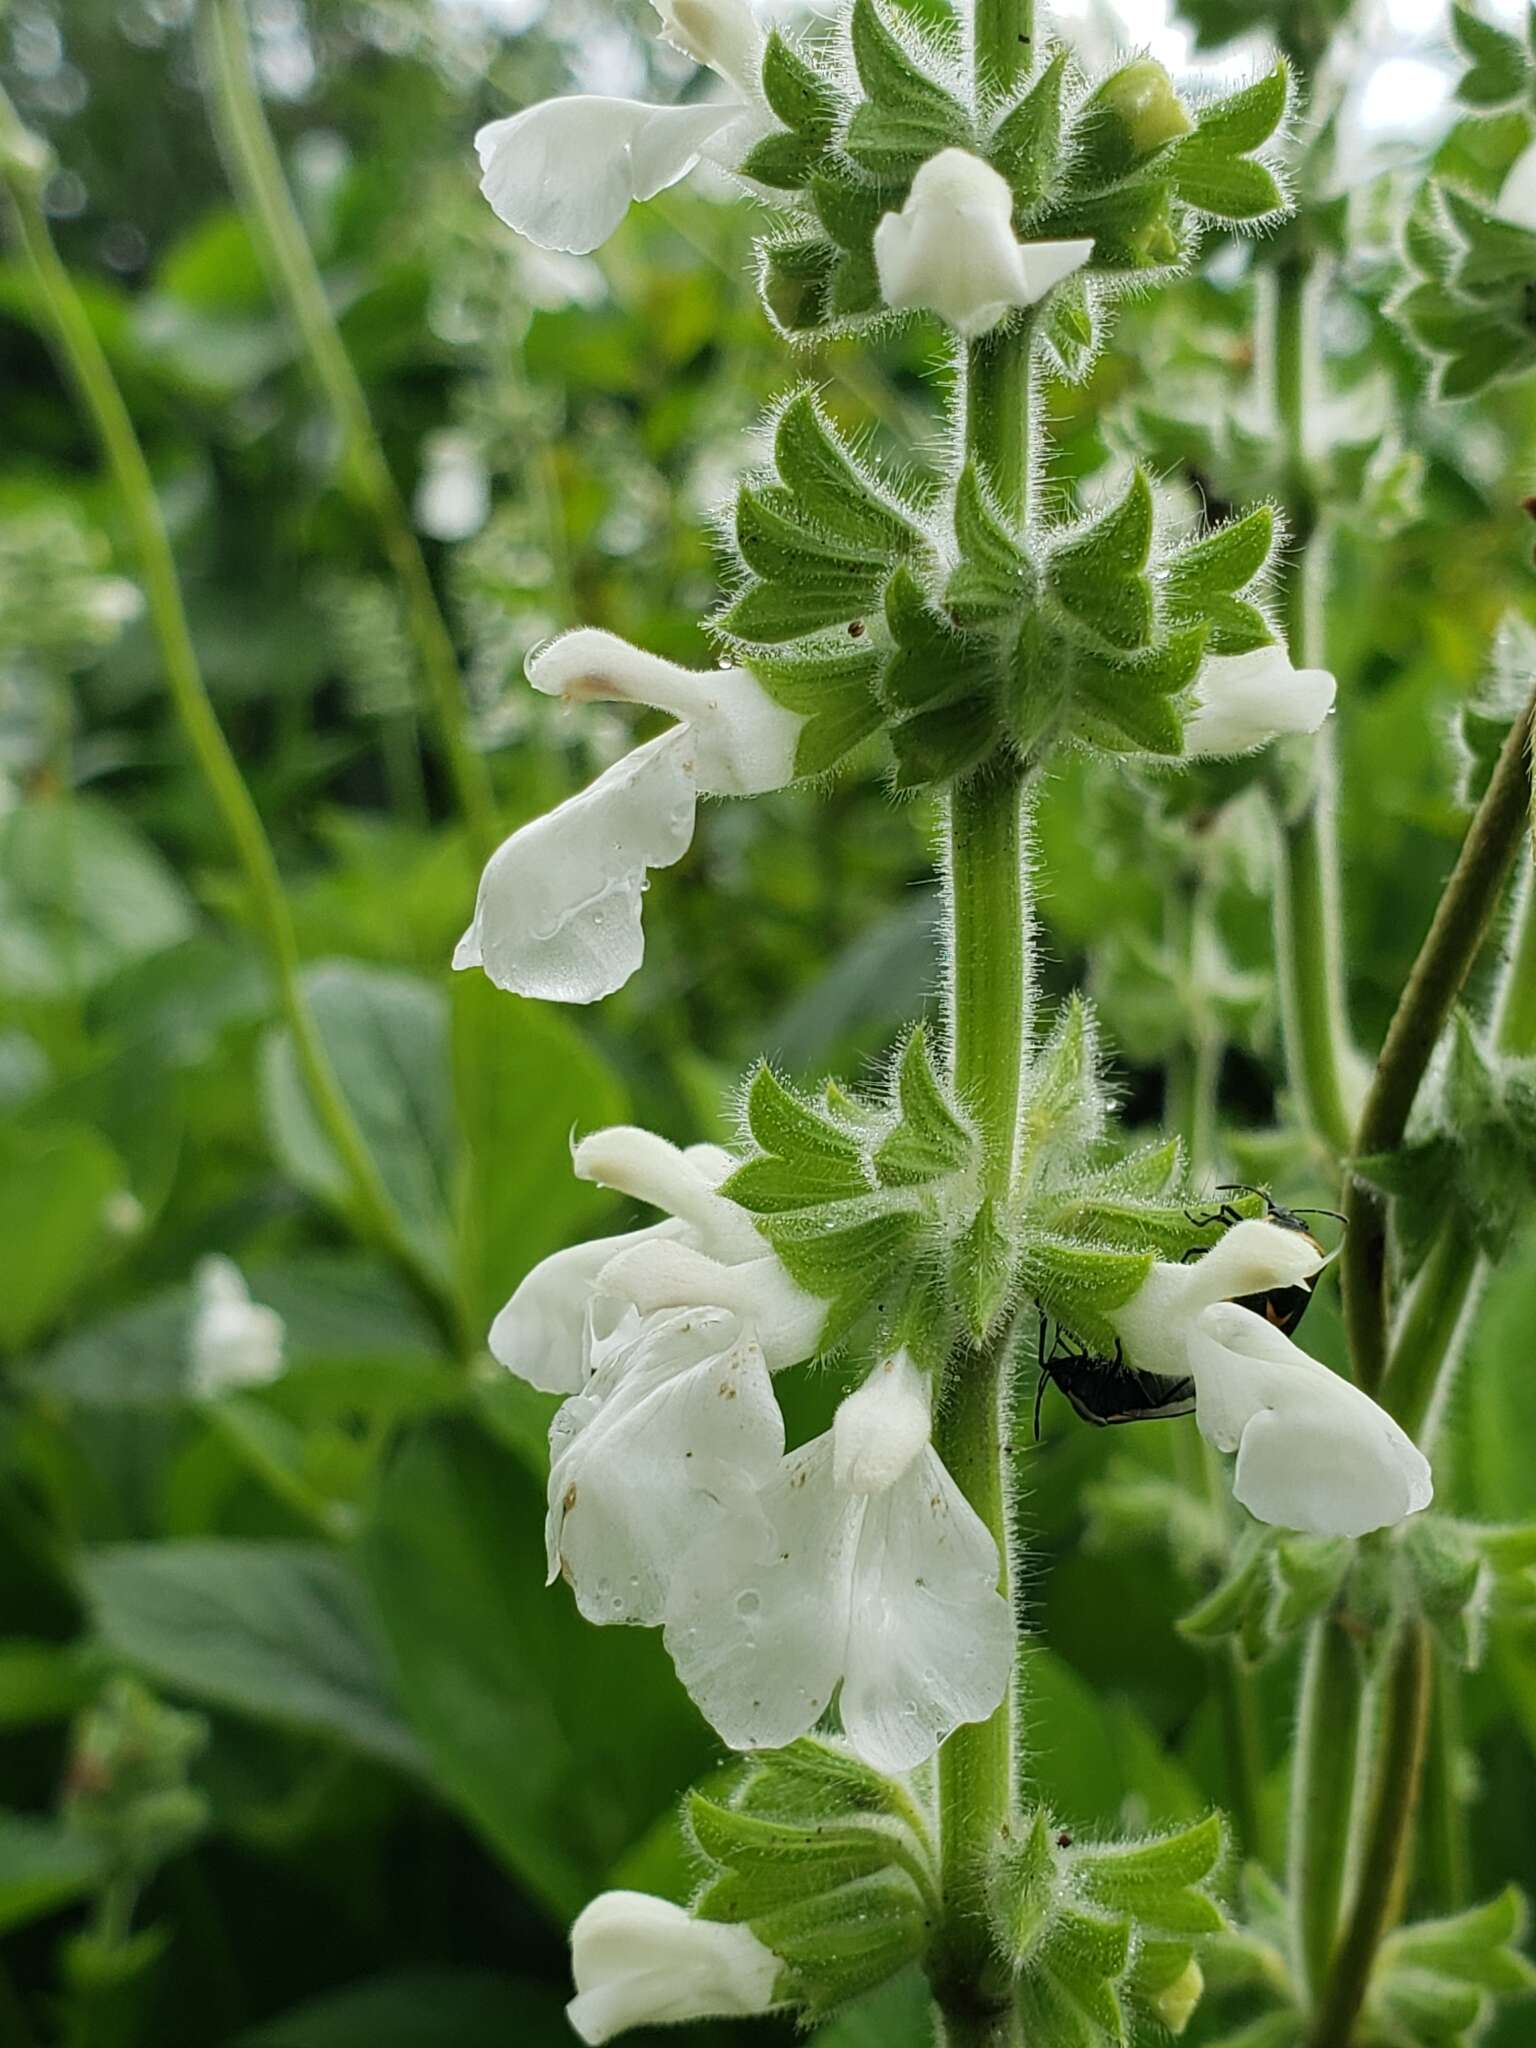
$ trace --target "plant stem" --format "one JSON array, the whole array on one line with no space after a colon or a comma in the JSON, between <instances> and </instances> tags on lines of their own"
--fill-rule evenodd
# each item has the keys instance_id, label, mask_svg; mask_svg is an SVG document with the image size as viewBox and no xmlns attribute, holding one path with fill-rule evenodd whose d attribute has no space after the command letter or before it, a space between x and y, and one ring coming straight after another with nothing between
<instances>
[{"instance_id":1,"label":"plant stem","mask_svg":"<svg viewBox=\"0 0 1536 2048\"><path fill-rule=\"evenodd\" d=\"M1446 1361L1458 1352L1457 1333L1479 1290L1481 1259L1465 1220L1455 1213L1448 1218L1416 1277L1395 1335L1381 1389L1382 1402L1422 1447Z\"/></svg>"},{"instance_id":2,"label":"plant stem","mask_svg":"<svg viewBox=\"0 0 1536 2048\"><path fill-rule=\"evenodd\" d=\"M1463 1725L1461 1692L1462 1674L1443 1653L1436 1656L1434 1699L1425 1769L1424 1866L1431 1911L1452 1913L1465 1907L1471 1899L1470 1849L1466 1806L1459 1783Z\"/></svg>"},{"instance_id":3,"label":"plant stem","mask_svg":"<svg viewBox=\"0 0 1536 2048\"><path fill-rule=\"evenodd\" d=\"M411 1244L335 1074L304 992L296 938L270 842L207 692L189 629L173 555L145 456L95 329L52 241L35 176L0 145L0 172L10 193L21 242L54 330L60 360L76 386L111 470L138 562L170 693L187 741L242 868L274 969L279 1003L316 1118L341 1163L360 1225L407 1269L435 1302L441 1302L438 1284ZM16 116L0 94L0 144Z\"/></svg>"},{"instance_id":4,"label":"plant stem","mask_svg":"<svg viewBox=\"0 0 1536 2048\"><path fill-rule=\"evenodd\" d=\"M1302 1676L1292 1792L1288 1882L1293 1918L1294 1966L1303 1997L1312 2002L1320 1995L1336 1940L1348 1856L1352 1802L1362 1714L1363 1687L1358 1651L1335 1614L1315 1621L1308 1637Z\"/></svg>"},{"instance_id":5,"label":"plant stem","mask_svg":"<svg viewBox=\"0 0 1536 2048\"><path fill-rule=\"evenodd\" d=\"M1348 1027L1345 1019L1333 743L1326 729L1311 745L1309 788L1299 807L1291 804L1273 780L1270 789L1279 853L1275 907L1275 947L1287 1063L1291 1086L1310 1130L1336 1155L1348 1150L1351 1123L1344 1084L1349 1062ZM1295 252L1275 267L1270 350L1273 402L1285 445L1286 501L1292 551L1281 590L1290 659L1297 666L1319 665L1327 656L1318 625L1317 587L1326 573L1326 542L1307 464L1304 437L1310 367L1309 276L1305 261Z\"/></svg>"},{"instance_id":6,"label":"plant stem","mask_svg":"<svg viewBox=\"0 0 1536 2048\"><path fill-rule=\"evenodd\" d=\"M1401 1144L1417 1092L1437 1041L1485 939L1517 847L1525 831L1531 802L1530 738L1534 698L1512 727L1392 1018L1361 1116L1353 1149L1358 1160L1393 1151ZM1380 1198L1360 1181L1351 1181L1344 1204L1348 1223L1340 1263L1346 1323L1356 1380L1370 1393L1380 1388L1387 1364L1387 1309L1385 1297L1386 1209Z\"/></svg>"},{"instance_id":7,"label":"plant stem","mask_svg":"<svg viewBox=\"0 0 1536 2048\"><path fill-rule=\"evenodd\" d=\"M345 474L373 518L384 550L400 587L438 738L457 802L479 860L488 858L498 839L486 765L465 738L463 701L457 656L422 554L377 434L363 387L338 330L312 250L290 194L254 75L244 0L203 0L200 23L205 70L211 83L214 125L232 182L277 291L286 302L343 439Z\"/></svg>"},{"instance_id":8,"label":"plant stem","mask_svg":"<svg viewBox=\"0 0 1536 2048\"><path fill-rule=\"evenodd\" d=\"M1015 771L983 774L958 787L950 798L946 902L951 924L950 1030L953 1077L958 1093L974 1115L982 1141L984 1190L995 1198L1006 1198L1013 1180L1030 971L1022 841L1023 782Z\"/></svg>"},{"instance_id":9,"label":"plant stem","mask_svg":"<svg viewBox=\"0 0 1536 2048\"><path fill-rule=\"evenodd\" d=\"M1405 1622L1384 1685L1379 1747L1352 1906L1324 1986L1309 2039L1311 2048L1348 2048L1367 1995L1377 1950L1401 1909L1420 1790L1432 1695L1433 1649L1427 1628L1420 1620Z\"/></svg>"}]
</instances>

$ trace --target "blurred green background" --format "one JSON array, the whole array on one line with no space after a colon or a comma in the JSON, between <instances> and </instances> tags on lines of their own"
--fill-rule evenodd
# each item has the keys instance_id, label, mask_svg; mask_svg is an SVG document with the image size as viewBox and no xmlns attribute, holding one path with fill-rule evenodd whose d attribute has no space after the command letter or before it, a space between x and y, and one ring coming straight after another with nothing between
<instances>
[{"instance_id":1,"label":"blurred green background","mask_svg":"<svg viewBox=\"0 0 1536 2048\"><path fill-rule=\"evenodd\" d=\"M875 763L826 789L710 808L690 857L651 890L644 973L595 1014L539 1009L446 970L476 879L418 703L414 658L372 521L342 485L335 433L237 211L210 135L184 0L15 0L0 23L0 79L59 154L46 203L154 466L209 686L277 849L326 1041L408 1229L419 1277L399 1272L358 1234L296 1087L249 898L171 713L114 497L20 261L0 259L0 1667L0 2041L292 2048L563 2042L567 1920L605 1883L687 1893L675 1801L720 1755L649 1634L589 1629L542 1579L543 1402L466 1344L534 1261L563 1242L634 1219L568 1175L568 1133L631 1116L681 1140L730 1136L736 1076L763 1053L796 1075L867 1074L938 982L927 814L888 801ZM572 791L630 742L617 715L566 715L521 684L522 656L553 629L598 623L679 660L711 659L697 621L718 595L709 523L789 368L751 292L752 207L695 182L638 211L596 259L517 248L476 194L469 140L479 120L570 84L674 94L687 76L632 5L590 0L436 9L412 0L261 0L252 15L268 110L309 236L460 649L470 730L489 761L505 830ZM1382 379L1404 415L1402 504L1346 504L1332 576L1351 1004L1363 1044L1378 1037L1463 827L1452 729L1507 611L1528 611L1532 401L1523 389L1433 414L1380 304L1394 282L1367 205L1324 330L1341 391ZM1084 983L1097 996L1129 1125L1178 1118L1193 1030L1216 1036L1227 1170L1269 1175L1294 1201L1331 1195L1286 1124L1275 1033L1265 823L1241 775L1200 783L1068 768L1041 809L1042 1000ZM1019 1442L1025 1516L1040 1530L1032 1723L1042 1792L1067 1819L1114 1829L1197 1814L1230 1790L1212 1665L1173 1628L1202 1585L1199 1549L1115 1539L1091 1491L1109 1466L1172 1475L1190 1448L1175 1428L1095 1435L1054 1409L1039 1451ZM1195 375L1238 390L1251 359L1254 303L1243 258L1220 248L1203 276L1126 314L1090 387L1052 395L1055 488L1091 487L1134 418ZM1536 1506L1536 1245L1499 1274L1476 1331L1444 1498L1499 1520ZM169 1733L111 1685L124 1672L206 1721L194 1810L175 1816L126 1940L101 1915L102 1841L114 1790L91 1779L76 1717L106 1698L128 1722L129 1775ZM1445 1759L1470 1818L1471 1891L1536 1876L1536 1636L1509 1626L1464 1699L1464 1743ZM230 1256L285 1325L286 1372L271 1388L204 1404L186 1392L191 1272L211 1253ZM870 347L835 344L799 363L840 418L901 462L932 456L929 330ZM1295 1673L1284 1658L1262 1675L1269 1782L1252 1856L1277 1858ZM834 2048L920 2039L916 1990L900 1985L826 2031ZM1222 944L1196 988L1172 944L1190 888L1209 891ZM1160 446L1171 502L1196 502L1198 451ZM1308 1341L1337 1356L1333 1303L1323 1291Z\"/></svg>"}]
</instances>

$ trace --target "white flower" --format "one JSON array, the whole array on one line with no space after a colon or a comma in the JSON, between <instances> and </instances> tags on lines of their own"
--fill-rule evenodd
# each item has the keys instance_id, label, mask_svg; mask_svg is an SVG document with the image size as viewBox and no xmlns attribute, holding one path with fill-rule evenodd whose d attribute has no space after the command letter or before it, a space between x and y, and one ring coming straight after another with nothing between
<instances>
[{"instance_id":1,"label":"white flower","mask_svg":"<svg viewBox=\"0 0 1536 2048\"><path fill-rule=\"evenodd\" d=\"M190 1384L196 1396L212 1399L227 1391L270 1384L283 1370L284 1322L275 1310L252 1300L241 1270L228 1258L216 1255L201 1259L194 1274L195 1308L188 1343Z\"/></svg>"},{"instance_id":2,"label":"white flower","mask_svg":"<svg viewBox=\"0 0 1536 2048\"><path fill-rule=\"evenodd\" d=\"M669 1212L664 1222L556 1252L531 1270L493 1323L488 1342L498 1362L543 1391L575 1393L586 1383L589 1343L611 1333L627 1305L647 1314L679 1307L729 1307L750 1327L774 1371L813 1355L827 1306L795 1285L744 1210L715 1192L735 1163L728 1153L709 1145L680 1150L652 1133L627 1125L592 1133L575 1147L573 1162L577 1175Z\"/></svg>"},{"instance_id":3,"label":"white flower","mask_svg":"<svg viewBox=\"0 0 1536 2048\"><path fill-rule=\"evenodd\" d=\"M572 1968L577 1994L566 2009L574 2033L593 2048L628 2028L709 2017L755 2015L771 2008L781 1967L778 1958L744 1926L695 1919L683 1907L641 1892L614 1891L601 1894L580 1913L571 1930Z\"/></svg>"},{"instance_id":4,"label":"white flower","mask_svg":"<svg viewBox=\"0 0 1536 2048\"><path fill-rule=\"evenodd\" d=\"M923 163L900 212L887 213L875 229L874 250L883 298L892 309L929 308L969 338L995 326L1012 308L1028 306L1088 261L1094 245L1091 239L1020 244L1012 230L1013 197L1005 178L979 158L959 148L947 148Z\"/></svg>"},{"instance_id":5,"label":"white flower","mask_svg":"<svg viewBox=\"0 0 1536 2048\"><path fill-rule=\"evenodd\" d=\"M661 1623L674 1562L695 1542L711 1543L732 1517L749 1511L751 1496L778 1468L784 1450L783 1424L761 1349L735 1314L718 1308L691 1308L646 1318L629 1309L611 1336L593 1343L591 1375L583 1391L564 1403L552 1423L546 1533L550 1582L562 1575L570 1582L581 1614L595 1623Z\"/></svg>"},{"instance_id":6,"label":"white flower","mask_svg":"<svg viewBox=\"0 0 1536 2048\"><path fill-rule=\"evenodd\" d=\"M1189 1375L1188 1347L1190 1328L1201 1311L1218 1303L1302 1284L1320 1271L1327 1258L1308 1235L1262 1219L1245 1219L1232 1226L1203 1256L1188 1263L1156 1262L1136 1295L1109 1315L1133 1367L1162 1377L1179 1378Z\"/></svg>"},{"instance_id":7,"label":"white flower","mask_svg":"<svg viewBox=\"0 0 1536 2048\"><path fill-rule=\"evenodd\" d=\"M1502 221L1536 234L1536 142L1532 142L1516 159L1504 179L1493 211Z\"/></svg>"},{"instance_id":8,"label":"white flower","mask_svg":"<svg viewBox=\"0 0 1536 2048\"><path fill-rule=\"evenodd\" d=\"M609 633L584 628L561 637L530 657L526 670L534 688L575 701L609 698L673 711L682 722L619 760L584 791L511 835L493 854L481 878L473 920L453 955L455 968L481 967L498 987L545 1000L592 1003L622 987L644 959L641 901L649 870L674 864L691 844L698 795L755 795L793 780L795 745L803 720L777 706L746 669L690 671L636 649Z\"/></svg>"},{"instance_id":9,"label":"white flower","mask_svg":"<svg viewBox=\"0 0 1536 2048\"><path fill-rule=\"evenodd\" d=\"M1239 1452L1233 1493L1261 1521L1320 1535L1359 1535L1395 1522L1427 1505L1433 1492L1429 1465L1396 1423L1365 1394L1307 1355L1266 1318L1239 1305L1238 1298L1305 1284L1325 1263L1324 1255L1303 1233L1253 1218L1234 1225L1208 1252L1189 1264L1156 1263L1137 1295L1110 1315L1132 1366L1171 1379L1194 1377L1197 1426L1218 1450Z\"/></svg>"},{"instance_id":10,"label":"white flower","mask_svg":"<svg viewBox=\"0 0 1536 2048\"><path fill-rule=\"evenodd\" d=\"M1194 685L1195 701L1184 722L1184 756L1229 756L1248 753L1282 735L1316 733L1333 708L1337 685L1332 673L1321 669L1294 669L1283 646L1276 643L1236 656L1207 658Z\"/></svg>"},{"instance_id":11,"label":"white flower","mask_svg":"<svg viewBox=\"0 0 1536 2048\"><path fill-rule=\"evenodd\" d=\"M422 468L413 503L413 517L419 530L446 544L463 541L478 533L485 524L490 508L489 478L479 445L472 435L449 428L429 435L424 443Z\"/></svg>"},{"instance_id":12,"label":"white flower","mask_svg":"<svg viewBox=\"0 0 1536 2048\"><path fill-rule=\"evenodd\" d=\"M1233 1494L1260 1521L1325 1537L1357 1537L1396 1523L1431 1504L1434 1489L1429 1463L1396 1422L1362 1391L1311 1358L1265 1318L1230 1301L1204 1310L1190 1332L1189 1361L1196 1383L1198 1427L1219 1451L1237 1451Z\"/></svg>"},{"instance_id":13,"label":"white flower","mask_svg":"<svg viewBox=\"0 0 1536 2048\"><path fill-rule=\"evenodd\" d=\"M732 1513L675 1567L667 1609L666 1643L685 1686L724 1740L737 1749L781 1747L808 1731L841 1686L841 1722L854 1750L879 1769L905 1771L928 1758L954 1726L991 1715L1006 1691L1013 1652L1012 1616L998 1588L999 1562L995 1541L959 1491L929 1442L929 1383L903 1354L882 1364L839 1409L831 1431L790 1455L756 1498L756 1514Z\"/></svg>"},{"instance_id":14,"label":"white flower","mask_svg":"<svg viewBox=\"0 0 1536 2048\"><path fill-rule=\"evenodd\" d=\"M598 247L619 226L631 201L647 199L683 179L703 155L732 168L765 125L758 107L759 33L746 0L657 0L664 35L679 48L716 71L735 89L732 98L700 104L657 106L611 97L580 95L546 101L482 127L474 140L482 168L481 188L497 215L510 227L546 249L584 254Z\"/></svg>"}]
</instances>

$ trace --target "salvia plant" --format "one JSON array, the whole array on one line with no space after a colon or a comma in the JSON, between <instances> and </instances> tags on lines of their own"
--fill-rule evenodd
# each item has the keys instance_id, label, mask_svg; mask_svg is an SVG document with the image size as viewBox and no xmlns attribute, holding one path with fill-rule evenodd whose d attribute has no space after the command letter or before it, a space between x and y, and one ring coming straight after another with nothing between
<instances>
[{"instance_id":1,"label":"salvia plant","mask_svg":"<svg viewBox=\"0 0 1536 2048\"><path fill-rule=\"evenodd\" d=\"M582 255L703 161L728 171L761 208L756 277L764 313L791 352L926 319L939 432L925 467L882 463L793 367L721 518L717 664L693 670L573 618L526 662L536 692L665 715L575 798L495 843L482 765L457 732L440 626L353 377L272 176L233 7L214 0L203 46L225 144L342 428L352 489L393 540L399 590L356 582L338 604L363 689L398 713L424 674L458 800L486 859L453 967L538 1002L595 1004L645 972L644 896L688 851L701 798L749 798L876 767L932 820L942 899L941 1015L903 1031L883 1071L798 1087L764 1063L741 1080L737 1142L681 1146L624 1123L577 1135L574 1173L647 1209L643 1226L552 1253L522 1278L487 1335L498 1363L559 1403L548 1432L547 1573L592 1625L658 1629L680 1681L731 1757L683 1802L692 1896L604 1891L574 1920L570 2025L590 2044L650 2023L782 2012L807 2025L916 1970L949 2048L1096 2048L1183 2033L1208 1998L1231 2048L1447 2048L1479 2038L1502 2001L1533 1987L1516 1891L1415 1921L1403 1912L1437 1728L1500 1615L1530 1607L1536 1528L1472 1523L1434 1501L1469 1312L1536 1185L1536 904L1530 884L1530 648L1515 628L1457 736L1470 827L1374 1064L1353 1045L1343 1005L1331 676L1319 625L1341 534L1380 535L1408 518L1444 407L1533 367L1536 333L1536 53L1520 33L1457 9L1463 112L1375 268L1350 264L1351 206L1331 185L1338 6L1237 9L1209 27L1266 26L1274 55L1234 90L1185 91L1145 55L1092 76L1029 0L854 0L811 29L768 28L744 0L656 0L663 37L711 78L696 97L661 106L587 95L541 101L478 135L484 194L506 227L545 249ZM1155 1545L1205 1589L1180 1625L1227 1701L1234 1813L1094 1840L1040 1796L1032 1751L1028 1454L1046 1397L1053 1426L1179 1429L1181 1481L1113 1465L1087 1501L1091 1543ZM413 1260L317 1029L260 825L201 691L148 481L120 403L47 237L34 142L13 120L0 133L23 240L133 511L177 701L254 883L289 1027L290 1076L363 1226ZM1052 878L1034 831L1041 790L1070 767L1095 804L1084 834L1132 807L1171 904L1162 956L1119 961L1104 997L1196 1057L1165 1131L1133 1143L1121 1132L1095 1003L1039 997L1034 897ZM1108 428L1117 457L1091 496L1059 485L1045 455L1044 384L1088 385L1116 322L1218 248L1245 263L1253 344L1235 376L1182 365ZM1215 906L1224 865L1257 815L1298 1158L1333 1220L1217 1176L1210 1061L1266 1000L1227 958ZM84 1726L66 1809L130 1887L200 1815L184 1773L196 1731L121 1690ZM281 1372L284 1327L226 1260L201 1271L192 1384L208 1403ZM1301 1675L1283 1857L1266 1867L1251 1774L1254 1669L1293 1648ZM1320 342L1326 309L1341 303L1412 352L1371 392ZM1300 1325L1338 1269L1350 1373L1309 1356ZM829 1429L794 1442L778 1387L813 1372L840 1390ZM1223 511L1197 519L1164 479L1183 462ZM1493 972L1473 977L1508 890L1515 907Z\"/></svg>"}]
</instances>

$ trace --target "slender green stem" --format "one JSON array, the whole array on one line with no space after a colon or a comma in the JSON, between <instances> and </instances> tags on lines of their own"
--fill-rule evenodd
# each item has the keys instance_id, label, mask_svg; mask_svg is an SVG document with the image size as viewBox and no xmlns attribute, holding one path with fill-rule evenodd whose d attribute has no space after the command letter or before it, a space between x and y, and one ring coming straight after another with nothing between
<instances>
[{"instance_id":1,"label":"slender green stem","mask_svg":"<svg viewBox=\"0 0 1536 2048\"><path fill-rule=\"evenodd\" d=\"M1310 2002L1318 1998L1336 1941L1347 1866L1355 1774L1362 1716L1363 1683L1358 1650L1335 1615L1325 1615L1313 1624L1306 1646L1300 1697L1291 1804L1288 1886L1293 1916L1294 1967L1304 1997Z\"/></svg>"},{"instance_id":2,"label":"slender green stem","mask_svg":"<svg viewBox=\"0 0 1536 2048\"><path fill-rule=\"evenodd\" d=\"M1493 1032L1498 1049L1506 1055L1521 1057L1536 1053L1536 868L1527 860L1523 868L1511 941L1493 1012Z\"/></svg>"},{"instance_id":3,"label":"slender green stem","mask_svg":"<svg viewBox=\"0 0 1536 2048\"><path fill-rule=\"evenodd\" d=\"M1004 510L1022 534L1029 516L1031 410L1032 406L1031 335L1026 316L1013 327L996 330L968 344L965 366L965 452L974 461Z\"/></svg>"},{"instance_id":4,"label":"slender green stem","mask_svg":"<svg viewBox=\"0 0 1536 2048\"><path fill-rule=\"evenodd\" d=\"M1437 1041L1485 939L1517 849L1526 831L1531 799L1530 738L1535 697L1511 729L1391 1021L1361 1115L1354 1146L1357 1159L1394 1151L1401 1143L1419 1087ZM1371 1393L1380 1387L1387 1364L1387 1307L1385 1299L1386 1206L1369 1188L1355 1180L1346 1194L1347 1229L1340 1264L1346 1322L1356 1379Z\"/></svg>"},{"instance_id":5,"label":"slender green stem","mask_svg":"<svg viewBox=\"0 0 1536 2048\"><path fill-rule=\"evenodd\" d=\"M979 97L984 101L992 95L1010 95L1024 80L1033 64L1034 0L974 0L974 66Z\"/></svg>"},{"instance_id":6,"label":"slender green stem","mask_svg":"<svg viewBox=\"0 0 1536 2048\"><path fill-rule=\"evenodd\" d=\"M1461 1784L1463 1725L1460 1671L1445 1654L1437 1654L1433 1710L1425 1769L1424 1875L1433 1912L1455 1912L1465 1907L1472 1897L1471 1860L1467 1807Z\"/></svg>"},{"instance_id":7,"label":"slender green stem","mask_svg":"<svg viewBox=\"0 0 1536 2048\"><path fill-rule=\"evenodd\" d=\"M346 476L373 518L401 591L443 757L475 851L485 860L498 842L494 809L485 762L467 742L458 659L425 563L371 417L366 395L337 327L315 259L286 183L254 74L244 0L204 0L200 16L204 65L211 85L214 124L232 181L276 289L288 305L313 369L342 435Z\"/></svg>"},{"instance_id":8,"label":"slender green stem","mask_svg":"<svg viewBox=\"0 0 1536 2048\"><path fill-rule=\"evenodd\" d=\"M1476 1298L1481 1277L1478 1251L1463 1217L1453 1214L1446 1222L1417 1275L1393 1341L1381 1391L1382 1403L1395 1415L1409 1435L1422 1444L1447 1361L1459 1351L1458 1330Z\"/></svg>"},{"instance_id":9,"label":"slender green stem","mask_svg":"<svg viewBox=\"0 0 1536 2048\"><path fill-rule=\"evenodd\" d=\"M1350 1056L1345 1007L1332 735L1325 730L1311 745L1310 786L1299 805L1290 799L1276 779L1270 784L1279 851L1275 906L1276 964L1289 1077L1294 1095L1310 1130L1335 1154L1347 1152L1351 1128L1346 1086ZM1285 448L1285 494L1292 549L1281 592L1290 658L1298 666L1318 665L1326 659L1317 596L1327 570L1327 545L1309 472L1304 441L1311 359L1308 269L1294 253L1275 268L1269 352L1274 405Z\"/></svg>"},{"instance_id":10,"label":"slender green stem","mask_svg":"<svg viewBox=\"0 0 1536 2048\"><path fill-rule=\"evenodd\" d=\"M1377 1950L1401 1910L1420 1794L1432 1696L1433 1650L1427 1627L1418 1620L1405 1623L1384 1683L1381 1730L1361 1853L1350 1911L1317 2005L1309 2048L1348 2048L1367 1995Z\"/></svg>"},{"instance_id":11,"label":"slender green stem","mask_svg":"<svg viewBox=\"0 0 1536 2048\"><path fill-rule=\"evenodd\" d=\"M278 997L314 1113L343 1168L359 1223L437 1300L440 1286L411 1245L376 1164L338 1082L303 989L296 938L271 845L206 690L190 632L175 564L147 463L111 368L72 280L57 254L39 198L38 182L3 144L5 131L16 126L13 112L0 95L0 171L10 192L21 243L54 330L58 353L93 423L113 477L138 561L168 686L182 729L240 863L275 971Z\"/></svg>"},{"instance_id":12,"label":"slender green stem","mask_svg":"<svg viewBox=\"0 0 1536 2048\"><path fill-rule=\"evenodd\" d=\"M1025 904L1022 837L1023 785L1015 771L978 776L955 790L950 801L947 877L951 935L951 1056L956 1089L975 1117L983 1144L985 1192L1005 1200L1013 1181L1030 973L1028 915Z\"/></svg>"}]
</instances>

